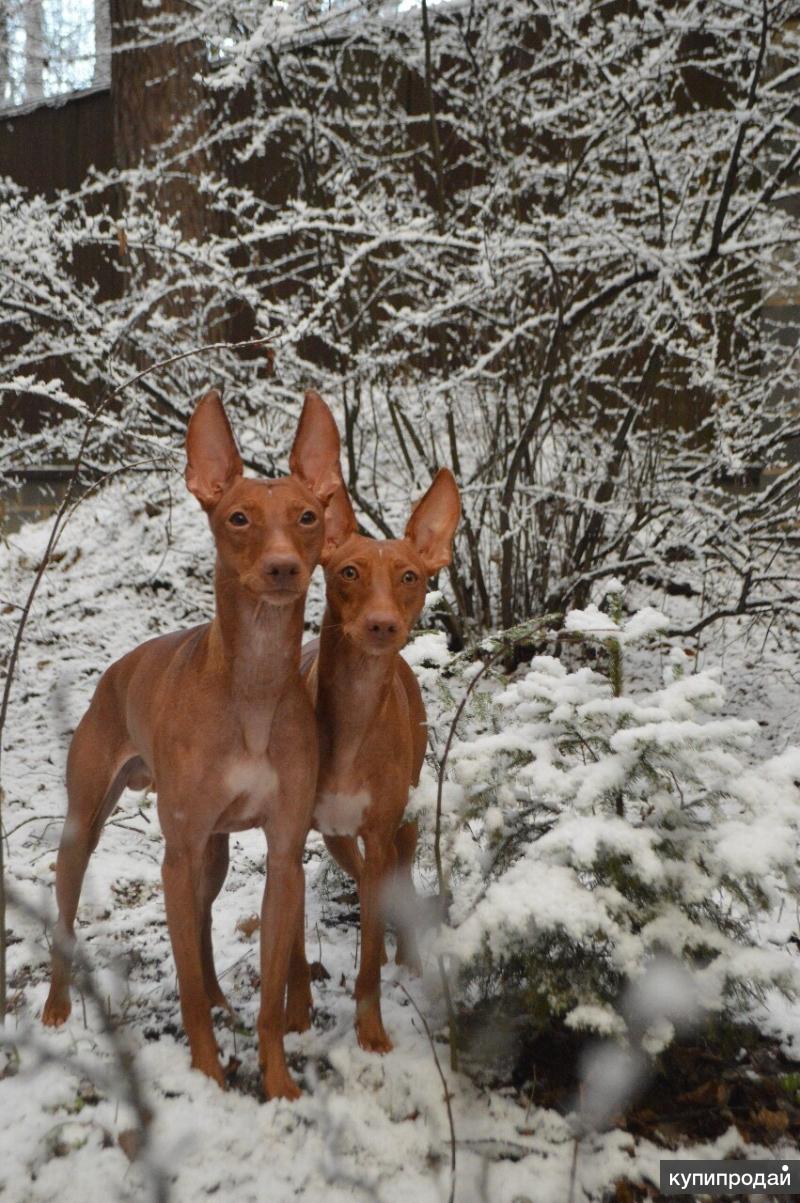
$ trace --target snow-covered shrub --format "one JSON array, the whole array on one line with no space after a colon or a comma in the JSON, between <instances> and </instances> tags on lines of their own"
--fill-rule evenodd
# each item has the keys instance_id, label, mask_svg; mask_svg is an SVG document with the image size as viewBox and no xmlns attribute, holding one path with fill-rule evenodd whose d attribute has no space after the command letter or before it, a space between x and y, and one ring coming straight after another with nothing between
<instances>
[{"instance_id":1,"label":"snow-covered shrub","mask_svg":"<svg viewBox=\"0 0 800 1203\"><path fill-rule=\"evenodd\" d=\"M788 955L760 940L755 917L797 890L796 870L800 816L800 747L760 763L754 753L755 722L723 716L724 690L715 671L687 673L690 661L678 647L667 656L662 687L652 692L625 691L622 678L624 650L664 629L665 618L649 608L622 622L618 593L606 615L594 607L568 614L565 632L606 645L611 670L607 676L586 665L571 671L558 659L541 654L503 690L476 691L479 701L450 751L444 795L443 844L452 894L449 927L440 935L440 949L460 966L465 997L474 1001L513 992L533 1019L557 1015L574 1027L619 1034L625 1031L623 994L654 962L672 958L691 971L701 1007L711 1011L747 1006L773 986L791 993L800 985ZM430 667L432 647L414 653L425 689L436 707L437 669ZM645 1035L645 1047L653 1050L670 1042L671 1025L661 1022Z\"/></svg>"},{"instance_id":2,"label":"snow-covered shrub","mask_svg":"<svg viewBox=\"0 0 800 1203\"><path fill-rule=\"evenodd\" d=\"M165 145L140 145L141 161L87 174L79 188L44 200L0 180L2 412L19 415L37 405L54 420L42 430L27 420L0 448L0 473L73 461L86 406L145 366L234 332L274 336L275 372L263 352L220 351L174 362L127 389L93 430L86 464L97 475L179 449L191 401L209 381L224 386L248 466L278 470L284 461L304 387L314 384L333 402L346 444L346 477L367 530L389 534L402 530L409 495L420 492L441 463L450 463L464 487L464 514L448 591L450 633L464 642L544 610L585 605L600 568L650 582L697 603L683 618L687 636L735 611L752 616L772 638L800 613L794 514L800 467L796 455L796 312L790 304L800 264L794 216L785 206L797 169L794 76L800 29L786 0L765 6L694 0L671 8L656 0L628 6L497 0L421 5L352 0L331 3L193 0L192 5L137 5L139 18L113 22L113 75L123 82L131 43L139 41L138 68L152 73L141 99L164 120L127 122L124 107L115 116L119 128L164 129ZM729 486L760 478L765 487L751 494ZM174 107L178 78L195 83ZM198 39L211 51L199 63Z\"/></svg>"}]
</instances>

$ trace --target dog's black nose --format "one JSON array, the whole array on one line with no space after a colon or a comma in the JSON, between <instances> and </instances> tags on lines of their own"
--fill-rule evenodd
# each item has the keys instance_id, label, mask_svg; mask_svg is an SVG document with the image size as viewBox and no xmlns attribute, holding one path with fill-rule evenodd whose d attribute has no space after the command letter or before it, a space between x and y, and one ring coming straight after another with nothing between
<instances>
[{"instance_id":1,"label":"dog's black nose","mask_svg":"<svg viewBox=\"0 0 800 1203\"><path fill-rule=\"evenodd\" d=\"M295 556L277 555L268 558L264 563L263 572L269 582L277 586L292 584L296 583L295 579L300 573L301 566L299 561Z\"/></svg>"}]
</instances>

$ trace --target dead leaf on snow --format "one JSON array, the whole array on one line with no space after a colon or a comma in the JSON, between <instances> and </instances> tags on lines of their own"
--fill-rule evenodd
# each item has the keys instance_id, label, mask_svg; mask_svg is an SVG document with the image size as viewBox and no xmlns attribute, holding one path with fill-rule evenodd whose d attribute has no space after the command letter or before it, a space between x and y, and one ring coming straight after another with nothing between
<instances>
[{"instance_id":1,"label":"dead leaf on snow","mask_svg":"<svg viewBox=\"0 0 800 1203\"><path fill-rule=\"evenodd\" d=\"M246 938L251 938L260 927L260 917L254 914L249 916L240 918L235 926L235 931L239 932Z\"/></svg>"}]
</instances>

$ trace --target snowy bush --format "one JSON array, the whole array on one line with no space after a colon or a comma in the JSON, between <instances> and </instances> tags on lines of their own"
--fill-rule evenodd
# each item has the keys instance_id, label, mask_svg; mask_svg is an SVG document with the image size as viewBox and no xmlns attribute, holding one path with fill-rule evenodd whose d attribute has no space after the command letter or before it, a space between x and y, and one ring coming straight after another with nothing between
<instances>
[{"instance_id":1,"label":"snowy bush","mask_svg":"<svg viewBox=\"0 0 800 1203\"><path fill-rule=\"evenodd\" d=\"M532 1018L563 1017L568 1025L609 1033L624 1032L622 993L655 962L672 959L691 971L700 1006L709 1011L749 1006L772 986L792 994L799 983L788 954L760 944L755 917L797 890L800 747L760 763L752 752L756 723L723 716L724 691L715 671L689 673L690 659L677 647L667 657L662 687L652 692L625 691L621 678L625 647L645 641L666 624L663 616L648 608L622 623L619 594L613 594L610 615L593 607L567 615L565 631L606 647L609 675L587 666L570 671L560 660L541 654L502 691L478 691L467 733L451 747L444 811L444 860L450 865L451 925L440 937L440 948L461 966L465 998L474 1002L514 992ZM645 1035L645 1047L653 1051L670 1041L672 1028L663 1022ZM419 670L435 707L435 668ZM431 647L413 653L429 662Z\"/></svg>"},{"instance_id":2,"label":"snowy bush","mask_svg":"<svg viewBox=\"0 0 800 1203\"><path fill-rule=\"evenodd\" d=\"M72 459L85 405L144 365L232 332L275 336L276 373L258 351L176 362L128 391L95 431L87 462L96 474L179 445L192 397L211 379L224 385L250 465L274 469L283 459L303 389L313 383L333 400L344 435L347 483L371 533L397 534L409 499L446 462L463 483L465 515L448 591L450 633L459 641L539 612L585 605L599 570L613 569L696 602L674 625L694 634L733 610L778 633L777 615L797 612L796 447L796 312L784 303L798 279L798 240L789 208L797 165L794 76L799 34L791 3L736 7L719 0L615 6L500 0L424 5L196 0L192 5L139 5L140 20L113 22L113 103L121 105L130 64L126 43L144 44L133 110L116 113L118 127L145 139L111 171L89 174L80 190L45 201L0 183L3 286L0 345L6 365L2 404L38 403L61 420L5 441L0 470ZM759 478L766 487L753 493L731 488Z\"/></svg>"}]
</instances>

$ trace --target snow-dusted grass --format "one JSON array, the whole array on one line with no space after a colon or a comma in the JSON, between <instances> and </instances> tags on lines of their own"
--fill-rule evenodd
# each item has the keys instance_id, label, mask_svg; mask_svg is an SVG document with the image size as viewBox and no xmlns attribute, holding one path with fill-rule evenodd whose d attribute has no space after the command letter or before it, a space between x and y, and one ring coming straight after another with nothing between
<instances>
[{"instance_id":1,"label":"snow-dusted grass","mask_svg":"<svg viewBox=\"0 0 800 1203\"><path fill-rule=\"evenodd\" d=\"M404 991L408 990L438 1033L442 1019L429 941L423 981L412 981L389 965L384 971L385 1021L397 1048L383 1059L359 1051L352 1026L356 936L347 907L334 902L319 843L309 840L307 921L310 958L320 957L331 977L313 986L318 1013L311 1032L287 1039L293 1065L307 1092L298 1104L262 1103L258 1095L254 1025L258 1002L258 939L236 926L259 910L263 882L263 843L259 832L233 837L231 871L215 909L215 944L222 983L238 1015L237 1032L218 1024L221 1047L241 1062L234 1086L226 1095L190 1069L161 897L159 828L152 799L126 794L90 863L80 909L80 938L114 1014L135 1047L153 1114L154 1152L168 1170L175 1200L221 1199L226 1202L372 1199L419 1203L447 1199L450 1188L448 1127L443 1092L426 1035ZM210 613L212 546L202 515L191 500L180 495L158 514L147 513L131 488L118 484L86 504L68 526L34 609L15 684L3 763L9 880L27 901L50 905L55 850L64 809L63 770L68 738L102 670L111 660L148 636L202 620ZM44 933L30 921L12 913L9 958L13 1011L7 1030L21 1032L19 1073L0 1078L0 1195L13 1203L142 1199L142 1180L116 1141L132 1120L105 1084L97 1101L81 1080L106 1076L113 1062L94 1015L74 996L74 1013L64 1029L49 1033L36 1023L46 990L48 952ZM452 1090L458 1153L457 1203L567 1202L574 1145L571 1124L555 1112L529 1107L511 1093L490 1092L449 1071L446 1044L436 1046ZM584 1138L578 1159L575 1198L597 1199L617 1177L658 1179L659 1149L619 1130ZM3 582L3 643L8 644L31 572L46 539L46 524L23 529L0 554ZM684 1156L724 1157L742 1149L735 1129L713 1144L681 1151ZM784 943L795 921L790 908L764 923L764 940ZM779 1003L769 1022L786 1035L794 1013ZM423 634L416 658L427 663L437 654L437 640ZM65 1060L39 1066L28 1032L41 1047ZM319 581L308 614L319 614ZM432 685L434 669L420 670Z\"/></svg>"}]
</instances>

